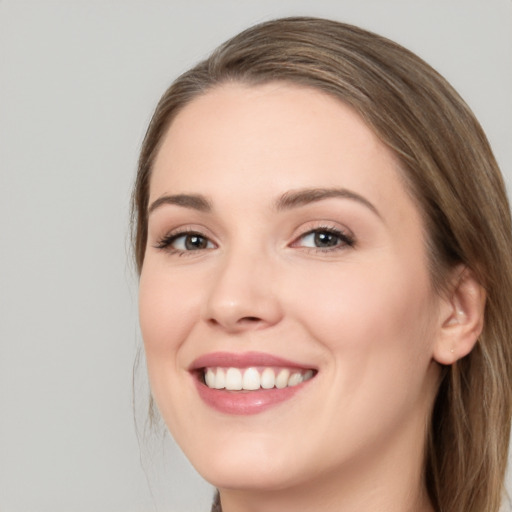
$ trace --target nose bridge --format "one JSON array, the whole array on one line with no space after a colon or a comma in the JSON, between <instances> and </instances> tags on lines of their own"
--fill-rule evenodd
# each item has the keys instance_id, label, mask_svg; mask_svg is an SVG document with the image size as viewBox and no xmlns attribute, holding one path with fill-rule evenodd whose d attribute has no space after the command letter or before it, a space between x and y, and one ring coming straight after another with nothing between
<instances>
[{"instance_id":1,"label":"nose bridge","mask_svg":"<svg viewBox=\"0 0 512 512\"><path fill-rule=\"evenodd\" d=\"M247 329L272 325L279 321L281 314L280 305L276 292L272 257L264 251L250 244L242 247L233 247L229 249L220 257L217 265L213 269L204 311L204 320L229 330L236 330Z\"/></svg>"}]
</instances>

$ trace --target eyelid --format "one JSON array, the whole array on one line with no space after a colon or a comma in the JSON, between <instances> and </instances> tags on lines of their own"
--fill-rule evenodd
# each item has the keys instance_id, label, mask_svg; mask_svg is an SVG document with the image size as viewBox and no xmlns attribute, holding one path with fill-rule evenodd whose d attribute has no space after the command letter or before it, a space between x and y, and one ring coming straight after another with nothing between
<instances>
[{"instance_id":1,"label":"eyelid","mask_svg":"<svg viewBox=\"0 0 512 512\"><path fill-rule=\"evenodd\" d=\"M214 249L219 245L214 241L213 236L209 234L209 230L201 226L195 225L183 225L185 226L180 226L167 231L161 236L156 237L156 242L152 243L154 248L176 253L190 253L199 252L205 250L210 250L213 248L198 249L197 251L191 250L187 250L173 249L171 246L172 243L181 237L184 237L188 235L196 235L205 238L210 243L214 245Z\"/></svg>"},{"instance_id":2,"label":"eyelid","mask_svg":"<svg viewBox=\"0 0 512 512\"><path fill-rule=\"evenodd\" d=\"M346 249L354 246L356 242L355 236L352 231L337 223L324 221L319 223L315 222L308 223L304 226L301 226L300 230L297 230L293 237L290 247L313 251L326 252ZM339 237L342 243L331 247L315 247L301 246L300 241L306 237L306 236L323 232L330 233Z\"/></svg>"},{"instance_id":3,"label":"eyelid","mask_svg":"<svg viewBox=\"0 0 512 512\"><path fill-rule=\"evenodd\" d=\"M291 237L292 241L286 245L290 247L315 252L315 251L323 253L346 249L354 246L356 241L352 231L336 222L332 221L309 221L299 227ZM163 235L156 237L156 241L152 244L155 249L167 251L171 253L184 254L198 253L218 248L218 244L214 237L206 227L195 224L189 225L182 225L167 231ZM300 244L306 236L322 232L330 233L339 238L339 243L332 246L323 246L314 247ZM196 235L205 239L210 247L194 249L183 249L173 248L172 245L176 240L187 235L191 236Z\"/></svg>"}]
</instances>

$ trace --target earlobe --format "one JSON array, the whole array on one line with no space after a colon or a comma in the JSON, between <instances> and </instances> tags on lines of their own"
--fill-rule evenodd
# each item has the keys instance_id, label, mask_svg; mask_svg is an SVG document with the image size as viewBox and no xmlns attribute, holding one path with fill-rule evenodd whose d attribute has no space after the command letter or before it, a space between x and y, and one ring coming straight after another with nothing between
<instances>
[{"instance_id":1,"label":"earlobe","mask_svg":"<svg viewBox=\"0 0 512 512\"><path fill-rule=\"evenodd\" d=\"M433 359L444 365L451 365L468 354L473 348L483 328L486 294L484 288L475 278L473 272L465 267L458 267L454 273L453 288L446 297L441 306L439 327L440 331L434 347Z\"/></svg>"}]
</instances>

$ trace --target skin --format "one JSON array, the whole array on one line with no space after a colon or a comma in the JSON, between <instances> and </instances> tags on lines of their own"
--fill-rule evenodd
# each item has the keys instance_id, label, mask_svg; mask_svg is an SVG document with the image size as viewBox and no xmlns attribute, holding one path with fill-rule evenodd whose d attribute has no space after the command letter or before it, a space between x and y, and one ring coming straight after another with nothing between
<instances>
[{"instance_id":1,"label":"skin","mask_svg":"<svg viewBox=\"0 0 512 512\"><path fill-rule=\"evenodd\" d=\"M199 194L208 200L212 211L203 211L191 205L161 203L149 214L148 243L140 280L140 318L153 396L173 436L197 470L221 492L223 511L379 511L432 511L422 480L426 426L438 384L439 367L434 358L448 363L470 349L472 337L468 334L465 345L455 345L453 308L469 305L468 299L440 298L431 287L421 215L404 186L394 156L349 107L319 91L275 82L264 86L222 85L189 103L173 121L155 161L150 188L150 204L169 194ZM319 372L289 400L260 413L246 416L225 414L206 405L199 396L189 367L197 357L216 351L243 353L254 350L297 361ZM278 209L274 205L285 194L308 188L344 188L364 198L332 197ZM184 229L203 235L205 247L188 251L179 237L169 247L158 247L164 237ZM353 246L335 238L335 247L316 247L311 231L339 230L353 238ZM483 303L468 278L470 293Z\"/></svg>"}]
</instances>

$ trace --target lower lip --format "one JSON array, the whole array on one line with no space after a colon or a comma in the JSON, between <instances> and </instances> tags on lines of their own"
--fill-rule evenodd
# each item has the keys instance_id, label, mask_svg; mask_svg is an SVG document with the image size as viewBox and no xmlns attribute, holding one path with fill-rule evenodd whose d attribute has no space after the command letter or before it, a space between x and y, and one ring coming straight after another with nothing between
<instances>
[{"instance_id":1,"label":"lower lip","mask_svg":"<svg viewBox=\"0 0 512 512\"><path fill-rule=\"evenodd\" d=\"M233 391L212 389L197 379L195 379L198 392L202 400L209 406L218 411L226 414L239 415L250 415L263 412L290 399L306 385L311 381L309 380L295 386L280 389L275 388L269 389L261 389L253 391Z\"/></svg>"}]
</instances>

